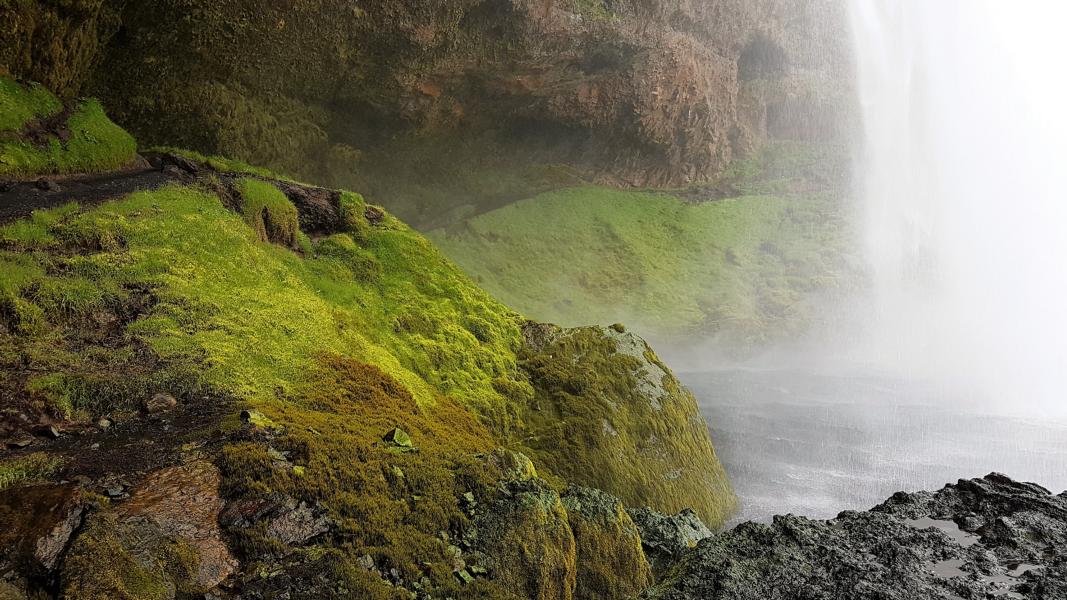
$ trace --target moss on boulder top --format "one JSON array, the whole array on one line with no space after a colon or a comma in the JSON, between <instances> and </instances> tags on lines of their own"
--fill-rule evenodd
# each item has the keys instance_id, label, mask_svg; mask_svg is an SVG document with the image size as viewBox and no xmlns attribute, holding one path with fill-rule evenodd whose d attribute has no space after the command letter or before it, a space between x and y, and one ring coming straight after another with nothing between
<instances>
[{"instance_id":1,"label":"moss on boulder top","mask_svg":"<svg viewBox=\"0 0 1067 600\"><path fill-rule=\"evenodd\" d=\"M520 417L525 426L513 443L531 456L543 474L560 482L572 482L610 492L629 506L653 506L669 513L692 507L707 522L720 524L736 509L736 502L694 399L642 339L633 334L600 327L569 329L530 323L524 329L526 347L520 355L522 369L528 373L535 391Z\"/></svg>"}]
</instances>

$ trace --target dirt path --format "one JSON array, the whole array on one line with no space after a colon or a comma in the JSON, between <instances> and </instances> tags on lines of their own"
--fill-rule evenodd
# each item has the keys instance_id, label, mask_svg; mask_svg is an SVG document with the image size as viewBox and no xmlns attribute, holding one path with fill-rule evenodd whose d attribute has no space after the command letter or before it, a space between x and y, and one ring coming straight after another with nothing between
<instances>
[{"instance_id":1,"label":"dirt path","mask_svg":"<svg viewBox=\"0 0 1067 600\"><path fill-rule=\"evenodd\" d=\"M5 223L29 216L33 211L57 207L73 202L86 206L94 205L139 191L156 189L168 183L182 180L187 174L180 169L165 165L161 168L152 167L147 160L141 158L136 166L126 170L101 174L66 177L45 177L35 181L0 182L0 223Z\"/></svg>"}]
</instances>

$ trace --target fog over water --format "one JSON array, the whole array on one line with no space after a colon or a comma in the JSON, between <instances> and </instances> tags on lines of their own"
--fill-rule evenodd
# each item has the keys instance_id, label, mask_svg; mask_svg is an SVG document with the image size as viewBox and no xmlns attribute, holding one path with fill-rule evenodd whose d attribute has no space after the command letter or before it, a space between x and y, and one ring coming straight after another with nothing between
<instances>
[{"instance_id":1,"label":"fog over water","mask_svg":"<svg viewBox=\"0 0 1067 600\"><path fill-rule=\"evenodd\" d=\"M848 0L862 122L856 153L857 213L870 286L847 305L827 308L829 327L808 344L770 352L747 366L682 376L697 395L743 503L742 518L763 518L786 511L828 518L843 509L866 509L898 490L936 489L945 483L997 470L1059 491L1067 489L1067 105L1067 37L1060 31L1067 18L1067 2L987 0Z\"/></svg>"}]
</instances>

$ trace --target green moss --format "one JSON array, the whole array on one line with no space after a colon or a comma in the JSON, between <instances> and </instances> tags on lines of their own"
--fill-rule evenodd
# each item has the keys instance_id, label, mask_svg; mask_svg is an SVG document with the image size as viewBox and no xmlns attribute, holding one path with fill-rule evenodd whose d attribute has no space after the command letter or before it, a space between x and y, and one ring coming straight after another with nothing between
<instances>
[{"instance_id":1,"label":"green moss","mask_svg":"<svg viewBox=\"0 0 1067 600\"><path fill-rule=\"evenodd\" d=\"M143 193L79 214L68 208L36 214L32 219L0 229L0 236L37 252L0 252L0 272L6 273L1 288L6 296L39 306L47 317L47 333L37 338L19 338L28 361L43 372L71 373L72 366L85 365L84 372L131 368L114 349L99 354L92 365L52 347L57 336L64 340L77 329L77 321L102 311L114 313L130 302L143 302L143 291L151 290L152 306L126 327L125 334L147 348L159 360L176 363L161 379L179 375L189 361L202 362L197 379L242 398L276 399L277 390L292 391L323 351L351 356L382 366L409 387L421 402L432 404L440 393L450 395L488 418L507 411L493 381L516 377L517 317L475 286L419 235L390 218L371 232L363 248L337 238L330 243L339 254L382 265L370 284L339 262L334 254L305 258L277 246L255 243L247 222L226 210L218 198L189 188L169 187L157 192ZM432 331L413 332L394 329L392 315L421 312L439 325ZM469 319L480 320L478 337L467 329ZM269 183L251 184L255 194ZM268 189L268 195L284 199L278 190Z\"/></svg>"},{"instance_id":2,"label":"green moss","mask_svg":"<svg viewBox=\"0 0 1067 600\"><path fill-rule=\"evenodd\" d=\"M365 242L370 233L370 226L365 215L367 206L365 201L361 195L347 191L340 194L339 207L340 216L346 230L353 239L361 243Z\"/></svg>"},{"instance_id":3,"label":"green moss","mask_svg":"<svg viewBox=\"0 0 1067 600\"><path fill-rule=\"evenodd\" d=\"M587 328L565 331L546 329L522 356L522 367L529 373L536 392L520 419L526 425L511 441L512 445L535 460L543 477L560 485L571 482L606 491L630 506L648 506L672 514L691 507L712 527L720 526L735 510L737 502L693 397L638 338L606 328Z\"/></svg>"},{"instance_id":4,"label":"green moss","mask_svg":"<svg viewBox=\"0 0 1067 600\"><path fill-rule=\"evenodd\" d=\"M235 183L242 200L241 211L250 227L256 232L261 241L268 241L292 248L296 246L299 226L297 209L287 197L272 183L260 179L244 178Z\"/></svg>"},{"instance_id":5,"label":"green moss","mask_svg":"<svg viewBox=\"0 0 1067 600\"><path fill-rule=\"evenodd\" d=\"M63 461L58 457L43 453L35 453L24 456L0 461L0 491L11 487L43 481L55 473L62 466Z\"/></svg>"},{"instance_id":6,"label":"green moss","mask_svg":"<svg viewBox=\"0 0 1067 600\"><path fill-rule=\"evenodd\" d=\"M434 230L427 235L487 290L534 319L570 326L624 322L633 330L662 344L715 337L737 353L805 331L817 314L813 303L818 296L851 286L856 278L847 262L849 238L843 206L831 192L782 193L788 186L798 186L794 166L766 173L755 163L739 193L752 194L697 205L665 193L629 192L597 187L582 187L544 194L473 218L460 227ZM789 161L782 156L773 165Z\"/></svg>"},{"instance_id":7,"label":"green moss","mask_svg":"<svg viewBox=\"0 0 1067 600\"><path fill-rule=\"evenodd\" d=\"M271 420L287 432L276 444L288 451L301 472L278 468L265 446L254 443L233 444L224 450L221 466L225 477L223 492L233 497L263 497L279 492L328 507L339 528L338 536L347 542L339 559L354 565L362 554L370 554L380 566L398 569L409 582L427 576L442 597L458 591L458 584L452 575L447 546L436 532L463 530L467 520L457 501L463 490L486 487L488 482L474 455L491 449L494 439L471 414L450 400L441 399L432 407L420 407L405 386L376 367L337 356L323 356L290 402L262 405ZM235 530L240 550L252 556L276 547L260 530ZM410 436L415 451L397 452L382 437L399 427ZM349 575L342 582L350 591L369 593L376 588Z\"/></svg>"},{"instance_id":8,"label":"green moss","mask_svg":"<svg viewBox=\"0 0 1067 600\"><path fill-rule=\"evenodd\" d=\"M35 119L51 116L62 110L62 102L44 87L36 84L22 86L8 78L0 77L0 132L18 131L27 123Z\"/></svg>"},{"instance_id":9,"label":"green moss","mask_svg":"<svg viewBox=\"0 0 1067 600\"><path fill-rule=\"evenodd\" d=\"M9 80L0 78L0 104L12 107L11 115L5 114L6 122L0 123L8 129L0 129L0 176L21 177L49 174L92 173L116 169L129 164L135 156L137 147L136 141L108 118L99 102L92 100L80 100L65 123L58 123L53 127L69 132L67 139L61 140L57 131L49 130L38 133L44 138L40 144L24 137L18 128L24 126L31 118L49 116L58 112L56 105L60 102L37 87L24 88L21 94L10 93L11 89L21 87Z\"/></svg>"},{"instance_id":10,"label":"green moss","mask_svg":"<svg viewBox=\"0 0 1067 600\"><path fill-rule=\"evenodd\" d=\"M319 241L314 247L314 256L336 261L345 268L349 270L356 279L363 281L372 281L382 274L382 266L373 254L357 245L349 234L335 234Z\"/></svg>"}]
</instances>

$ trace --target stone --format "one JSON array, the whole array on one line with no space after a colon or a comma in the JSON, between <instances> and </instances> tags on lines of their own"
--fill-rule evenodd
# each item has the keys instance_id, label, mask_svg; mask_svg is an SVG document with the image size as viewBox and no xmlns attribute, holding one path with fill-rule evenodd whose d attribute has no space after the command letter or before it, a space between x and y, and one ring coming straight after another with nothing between
<instances>
[{"instance_id":1,"label":"stone","mask_svg":"<svg viewBox=\"0 0 1067 600\"><path fill-rule=\"evenodd\" d=\"M36 189L47 192L56 192L61 191L61 187L55 181L44 178L39 178L35 183Z\"/></svg>"},{"instance_id":2,"label":"stone","mask_svg":"<svg viewBox=\"0 0 1067 600\"><path fill-rule=\"evenodd\" d=\"M537 478L537 471L531 459L524 454L503 448L498 448L486 456L485 461L487 467L499 472L499 479L507 481L522 481Z\"/></svg>"},{"instance_id":3,"label":"stone","mask_svg":"<svg viewBox=\"0 0 1067 600\"><path fill-rule=\"evenodd\" d=\"M283 544L293 546L303 545L318 536L327 533L333 525L324 508L309 505L284 494L275 494L265 499L245 500L228 503L219 516L219 523L228 529L246 529L261 523L266 523L266 532L268 536Z\"/></svg>"},{"instance_id":4,"label":"stone","mask_svg":"<svg viewBox=\"0 0 1067 600\"><path fill-rule=\"evenodd\" d=\"M465 558L468 565L481 565L500 586L520 598L537 598L541 600L573 600L577 573L575 539L568 522L567 512L557 492L541 479L524 481L500 483L495 499L487 503L474 520L475 539L469 540L471 551Z\"/></svg>"},{"instance_id":5,"label":"stone","mask_svg":"<svg viewBox=\"0 0 1067 600\"><path fill-rule=\"evenodd\" d=\"M599 490L571 485L561 497L577 547L577 568L575 594L576 600L601 600L636 597L653 583L653 571L643 551L640 533L619 499Z\"/></svg>"},{"instance_id":6,"label":"stone","mask_svg":"<svg viewBox=\"0 0 1067 600\"><path fill-rule=\"evenodd\" d=\"M647 508L629 509L628 513L639 531L645 552L657 574L662 574L672 564L704 538L710 537L712 533L693 511L686 509L675 515L666 515Z\"/></svg>"},{"instance_id":7,"label":"stone","mask_svg":"<svg viewBox=\"0 0 1067 600\"><path fill-rule=\"evenodd\" d=\"M47 575L56 567L74 532L80 527L86 508L86 503L82 492L72 485L43 485L6 490L0 494L0 571L4 570L3 563L9 561L27 577L38 577Z\"/></svg>"},{"instance_id":8,"label":"stone","mask_svg":"<svg viewBox=\"0 0 1067 600\"><path fill-rule=\"evenodd\" d=\"M143 403L143 409L149 414L158 414L172 410L178 405L177 400L171 395L164 393L157 393Z\"/></svg>"},{"instance_id":9,"label":"stone","mask_svg":"<svg viewBox=\"0 0 1067 600\"><path fill-rule=\"evenodd\" d=\"M100 598L114 596L117 590L134 583L124 578L157 581L160 586L205 591L217 586L238 568L237 561L227 548L218 522L223 503L219 496L220 473L214 465L203 459L152 472L131 491L129 500L93 515L83 534L76 539L64 564L65 596ZM125 568L112 569L112 580L102 581L93 576L102 551L123 553L130 564ZM175 551L181 559L175 562Z\"/></svg>"},{"instance_id":10,"label":"stone","mask_svg":"<svg viewBox=\"0 0 1067 600\"><path fill-rule=\"evenodd\" d=\"M273 429L277 427L273 422L259 411L250 409L241 411L240 417L243 422L257 428L268 429Z\"/></svg>"},{"instance_id":11,"label":"stone","mask_svg":"<svg viewBox=\"0 0 1067 600\"><path fill-rule=\"evenodd\" d=\"M409 449L413 449L413 443L411 438L403 429L396 427L385 434L382 439L386 442L395 447Z\"/></svg>"},{"instance_id":12,"label":"stone","mask_svg":"<svg viewBox=\"0 0 1067 600\"><path fill-rule=\"evenodd\" d=\"M20 431L8 438L5 443L8 448L24 448L33 444L36 440L33 436L25 432Z\"/></svg>"},{"instance_id":13,"label":"stone","mask_svg":"<svg viewBox=\"0 0 1067 600\"><path fill-rule=\"evenodd\" d=\"M980 479L962 480L937 492L899 493L868 512L847 511L830 520L814 520L791 515L775 517L770 524L748 523L701 541L678 561L665 580L641 597L647 600L753 600L768 598L818 598L826 600L911 600L919 598L983 598L1004 597L1049 600L1067 598L1067 493L1055 496L1040 486L1014 481L1002 475L992 474Z\"/></svg>"}]
</instances>

